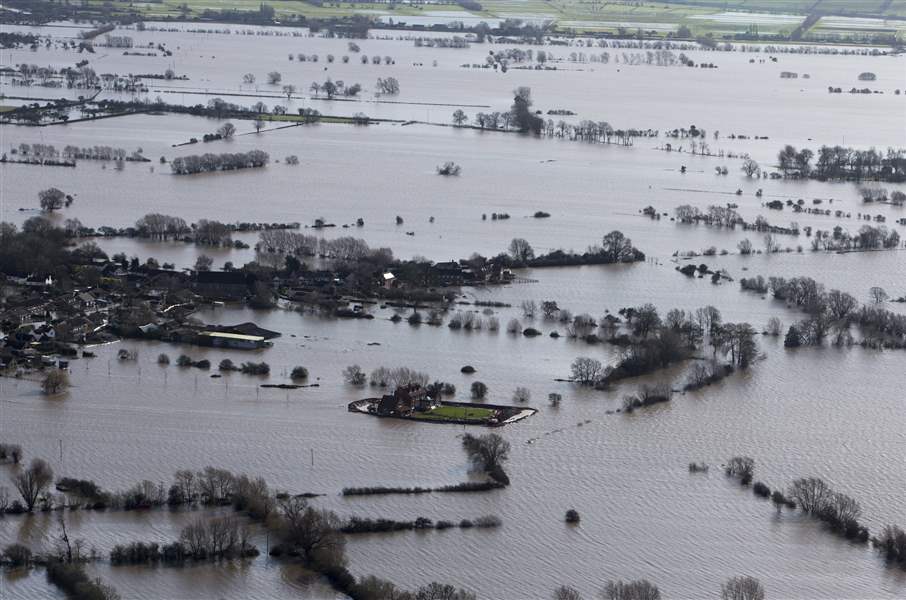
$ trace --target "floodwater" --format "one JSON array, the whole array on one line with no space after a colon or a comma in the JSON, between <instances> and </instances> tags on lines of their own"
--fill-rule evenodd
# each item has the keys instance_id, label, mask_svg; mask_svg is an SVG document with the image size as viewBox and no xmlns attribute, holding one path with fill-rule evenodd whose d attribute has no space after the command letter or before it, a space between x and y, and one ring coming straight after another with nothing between
<instances>
[{"instance_id":1,"label":"floodwater","mask_svg":"<svg viewBox=\"0 0 906 600\"><path fill-rule=\"evenodd\" d=\"M123 489L143 479L169 482L175 469L214 466L265 477L275 489L324 494L313 502L345 516L460 520L493 513L504 521L500 529L415 532L349 537L348 555L354 575L375 574L410 589L437 579L474 590L483 598L544 598L564 583L593 598L608 579L649 578L670 598L713 597L730 575L753 574L774 598L894 598L906 596L906 577L866 547L844 542L797 512L778 511L722 475L721 462L740 453L757 459L756 479L781 489L799 476L818 476L860 501L871 532L905 519L901 488L906 477L902 353L833 348L785 350L780 339L759 338L762 361L714 386L630 415L612 413L639 380L599 393L559 382L577 355L617 361L615 348L545 335L563 326L537 319L538 338L391 323L391 310L374 308L375 320L340 321L292 311L218 307L195 315L206 323L252 322L283 333L271 349L251 353L129 341L96 348L97 358L73 361L72 387L63 398L46 399L32 381L0 379L0 441L23 444L27 457L47 458L58 474L94 479L107 489ZM170 145L215 130L219 122L189 117L145 115L44 128L0 127L2 151L24 142L141 147L153 163L128 163L122 172L98 162L80 161L76 169L0 164L2 219L22 223L40 190L54 184L77 198L54 219L78 218L88 226L125 226L151 211L198 219L313 222L318 216L339 225L318 235L355 235L405 258L420 255L439 261L502 252L513 237L525 237L539 252L560 247L582 250L612 229L622 229L651 260L628 266L532 270L520 273L535 283L463 290L466 299L511 303L494 311L504 326L523 299L557 300L562 307L595 315L651 301L661 310L716 305L728 321L748 321L759 329L774 315L788 325L802 316L771 299L675 273L674 252L714 247L732 252L745 236L760 246L760 235L649 219L639 213L648 204L669 215L677 205L737 204L745 218L856 231L858 212L884 215L890 228L905 210L879 204L864 209L855 185L744 179L737 160L656 151L668 139L638 140L634 147L602 146L424 125L381 124L365 128L326 124L238 136L234 141L174 148ZM723 132L711 149L747 153L768 166L782 144L905 145L903 99L891 90L905 87L902 57L781 56L779 64L748 64L756 54L700 54L721 65L718 70L590 65L554 72L465 70L457 64L481 61L484 45L464 51L414 48L411 42L367 40L362 50L397 57L389 69L334 64L326 74L366 82L389 73L401 80L401 100L451 104L442 109L361 102L333 110L441 122L461 103L506 109L512 87L531 84L538 108L572 108L584 118L662 130L691 125ZM347 403L373 392L344 385L339 372L349 365L413 367L457 386L457 400L466 400L472 380L486 382L493 402L509 403L516 385L528 386L539 415L498 431L513 444L510 488L489 493L342 498L346 485L448 485L471 477L459 438L464 428L373 419L345 412ZM327 585L264 556L240 564L148 569L90 566L126 598L334 597ZM345 40L148 32L141 35L182 49L171 59L193 86L237 90L240 73L281 68L304 86L325 64L286 63L286 52L344 52ZM808 275L867 301L868 287L881 284L895 298L906 275L901 252L812 254L806 236L780 238L791 254L698 258L733 275ZM143 513L72 513L69 533L106 554L117 542L173 540L193 513L160 510ZM156 158L253 148L267 150L275 162L261 170L176 178ZM157 366L160 352L199 358L267 361L273 370L267 379ZM18 541L49 548L58 529L51 516L0 518L0 546ZM102 240L104 250L191 266L199 250L192 245ZM40 572L0 575L0 598L57 597ZM847 85L865 70L877 71L885 96L827 95L826 85ZM760 203L777 197L852 213L850 219L767 210ZM293 366L308 366L315 387L296 390L261 389L257 384L286 382ZM163 70L165 60L110 55L110 71ZM2 52L5 61L70 64L76 54ZM252 251L206 250L219 264L252 260ZM461 177L439 178L433 169L448 159L463 165ZM656 375L680 386L687 364ZM780 81L780 69L812 73L811 80ZM712 464L708 474L689 475L690 460ZM583 515L577 528L562 523L569 507ZM137 362L118 362L121 347L139 351ZM559 409L546 406L550 392L564 394ZM729 140L731 131L771 140ZM281 163L291 153L300 157L299 167ZM507 212L511 219L492 222L491 212ZM465 363L478 368L472 377L459 373ZM731 174L717 177L714 167L727 164ZM552 213L549 219L530 218L537 209ZM365 227L343 229L362 216Z\"/></svg>"}]
</instances>

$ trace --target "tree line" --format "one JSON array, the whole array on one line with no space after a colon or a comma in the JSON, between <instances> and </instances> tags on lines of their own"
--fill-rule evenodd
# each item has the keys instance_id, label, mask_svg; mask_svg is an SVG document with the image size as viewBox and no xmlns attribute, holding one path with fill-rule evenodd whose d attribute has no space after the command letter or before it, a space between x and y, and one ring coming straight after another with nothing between
<instances>
[{"instance_id":1,"label":"tree line","mask_svg":"<svg viewBox=\"0 0 906 600\"><path fill-rule=\"evenodd\" d=\"M269 154L260 150L252 150L247 152L214 154L208 153L174 158L171 162L171 169L174 174L181 175L233 170L239 169L264 167L269 161Z\"/></svg>"},{"instance_id":2,"label":"tree line","mask_svg":"<svg viewBox=\"0 0 906 600\"><path fill-rule=\"evenodd\" d=\"M867 179L875 179L888 182L906 182L906 149L888 148L886 153L872 148L864 150L849 147L824 145L816 153L807 148L798 150L790 144L778 152L778 166L785 176L800 178L813 178L821 180L846 180L861 181ZM815 165L810 164L815 158Z\"/></svg>"}]
</instances>

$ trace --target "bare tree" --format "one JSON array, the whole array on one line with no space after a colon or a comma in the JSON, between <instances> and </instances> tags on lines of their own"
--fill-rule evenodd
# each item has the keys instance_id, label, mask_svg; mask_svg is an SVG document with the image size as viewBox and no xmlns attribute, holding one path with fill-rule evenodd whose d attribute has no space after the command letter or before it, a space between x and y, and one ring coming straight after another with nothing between
<instances>
[{"instance_id":1,"label":"bare tree","mask_svg":"<svg viewBox=\"0 0 906 600\"><path fill-rule=\"evenodd\" d=\"M727 475L738 477L745 482L750 481L754 475L755 467L755 460L746 456L736 456L728 460L726 467L726 471Z\"/></svg>"},{"instance_id":2,"label":"bare tree","mask_svg":"<svg viewBox=\"0 0 906 600\"><path fill-rule=\"evenodd\" d=\"M345 542L340 531L342 523L339 517L333 512L317 510L308 505L304 498L292 497L281 501L278 507L282 522L285 541L293 547L299 550L307 561L330 565L342 564L345 547Z\"/></svg>"},{"instance_id":3,"label":"bare tree","mask_svg":"<svg viewBox=\"0 0 906 600\"><path fill-rule=\"evenodd\" d=\"M353 385L364 385L366 381L366 375L359 365L349 365L343 371L343 376L346 383Z\"/></svg>"},{"instance_id":4,"label":"bare tree","mask_svg":"<svg viewBox=\"0 0 906 600\"><path fill-rule=\"evenodd\" d=\"M52 187L42 190L38 193L40 206L42 210L50 212L57 210L63 207L64 201L66 196L64 192L57 188Z\"/></svg>"},{"instance_id":5,"label":"bare tree","mask_svg":"<svg viewBox=\"0 0 906 600\"><path fill-rule=\"evenodd\" d=\"M289 101L294 93L296 93L296 86L291 84L286 84L288 85L283 85L282 90L283 88L283 92L287 97L287 101Z\"/></svg>"},{"instance_id":6,"label":"bare tree","mask_svg":"<svg viewBox=\"0 0 906 600\"><path fill-rule=\"evenodd\" d=\"M535 255L532 247L527 240L520 238L514 238L509 245L509 252L514 260L520 263L525 263L533 259Z\"/></svg>"},{"instance_id":7,"label":"bare tree","mask_svg":"<svg viewBox=\"0 0 906 600\"><path fill-rule=\"evenodd\" d=\"M827 307L833 317L839 320L845 319L858 308L858 302L855 297L847 293L834 289L827 293Z\"/></svg>"},{"instance_id":8,"label":"bare tree","mask_svg":"<svg viewBox=\"0 0 906 600\"><path fill-rule=\"evenodd\" d=\"M470 433L463 436L463 445L470 459L475 466L487 472L495 470L508 460L511 447L510 443L496 433L491 433L473 437Z\"/></svg>"},{"instance_id":9,"label":"bare tree","mask_svg":"<svg viewBox=\"0 0 906 600\"><path fill-rule=\"evenodd\" d=\"M42 381L41 386L43 393L47 395L55 395L65 390L69 385L69 378L67 372L60 369L52 369L47 373Z\"/></svg>"},{"instance_id":10,"label":"bare tree","mask_svg":"<svg viewBox=\"0 0 906 600\"><path fill-rule=\"evenodd\" d=\"M522 311L525 318L532 319L535 317L537 306L534 300L522 300L521 307Z\"/></svg>"},{"instance_id":11,"label":"bare tree","mask_svg":"<svg viewBox=\"0 0 906 600\"><path fill-rule=\"evenodd\" d=\"M580 383L584 385L591 385L598 381L603 373L604 369L602 363L596 359L585 357L578 357L573 362L571 366L572 378Z\"/></svg>"},{"instance_id":12,"label":"bare tree","mask_svg":"<svg viewBox=\"0 0 906 600\"><path fill-rule=\"evenodd\" d=\"M795 501L801 507L804 512L811 514L820 514L827 506L833 493L829 486L819 478L802 478L793 482L788 492L788 496Z\"/></svg>"},{"instance_id":13,"label":"bare tree","mask_svg":"<svg viewBox=\"0 0 906 600\"><path fill-rule=\"evenodd\" d=\"M464 124L468 122L469 118L461 109L457 109L453 114L452 119L455 125L460 127L464 125Z\"/></svg>"},{"instance_id":14,"label":"bare tree","mask_svg":"<svg viewBox=\"0 0 906 600\"><path fill-rule=\"evenodd\" d=\"M870 288L869 293L870 298L876 303L879 304L885 302L889 297L886 291L882 288L878 286L874 286Z\"/></svg>"},{"instance_id":15,"label":"bare tree","mask_svg":"<svg viewBox=\"0 0 906 600\"><path fill-rule=\"evenodd\" d=\"M513 401L516 402L524 403L529 401L531 397L531 393L529 389L522 386L520 386L515 389L513 396Z\"/></svg>"},{"instance_id":16,"label":"bare tree","mask_svg":"<svg viewBox=\"0 0 906 600\"><path fill-rule=\"evenodd\" d=\"M628 260L633 257L635 250L631 244L631 240L618 230L614 230L603 236L602 243L602 253L608 258L608 262L622 262Z\"/></svg>"},{"instance_id":17,"label":"bare tree","mask_svg":"<svg viewBox=\"0 0 906 600\"><path fill-rule=\"evenodd\" d=\"M661 596L658 587L644 579L641 580L625 582L621 581L608 581L603 591L602 596L605 600L660 600Z\"/></svg>"},{"instance_id":18,"label":"bare tree","mask_svg":"<svg viewBox=\"0 0 906 600\"><path fill-rule=\"evenodd\" d=\"M217 133L224 139L230 139L235 135L236 127L230 122L226 122L218 128Z\"/></svg>"},{"instance_id":19,"label":"bare tree","mask_svg":"<svg viewBox=\"0 0 906 600\"><path fill-rule=\"evenodd\" d=\"M741 168L743 172L747 177L751 178L756 175L760 174L761 170L759 164L754 160L750 158L745 159Z\"/></svg>"},{"instance_id":20,"label":"bare tree","mask_svg":"<svg viewBox=\"0 0 906 600\"><path fill-rule=\"evenodd\" d=\"M575 589L569 586L561 586L554 590L553 596L554 600L581 600L581 596L579 592Z\"/></svg>"},{"instance_id":21,"label":"bare tree","mask_svg":"<svg viewBox=\"0 0 906 600\"><path fill-rule=\"evenodd\" d=\"M13 476L12 481L14 485L22 497L28 511L32 511L38 499L47 489L53 481L53 471L49 464L42 459L37 458L32 460L28 468Z\"/></svg>"},{"instance_id":22,"label":"bare tree","mask_svg":"<svg viewBox=\"0 0 906 600\"><path fill-rule=\"evenodd\" d=\"M721 585L721 600L764 600L765 596L765 592L763 586L757 579L747 576L737 576L729 579Z\"/></svg>"},{"instance_id":23,"label":"bare tree","mask_svg":"<svg viewBox=\"0 0 906 600\"><path fill-rule=\"evenodd\" d=\"M265 122L261 119L256 119L253 123L256 133L260 133L260 130L265 127Z\"/></svg>"}]
</instances>

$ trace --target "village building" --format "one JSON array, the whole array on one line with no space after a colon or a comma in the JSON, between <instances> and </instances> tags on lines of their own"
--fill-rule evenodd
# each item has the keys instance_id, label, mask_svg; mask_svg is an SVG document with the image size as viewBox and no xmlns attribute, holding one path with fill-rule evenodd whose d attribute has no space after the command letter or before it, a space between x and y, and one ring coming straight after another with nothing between
<instances>
[{"instance_id":1,"label":"village building","mask_svg":"<svg viewBox=\"0 0 906 600\"><path fill-rule=\"evenodd\" d=\"M245 349L257 349L266 347L271 345L263 336L257 335L251 335L213 331L203 331L198 334L198 341L200 345L208 345L220 348Z\"/></svg>"},{"instance_id":2,"label":"village building","mask_svg":"<svg viewBox=\"0 0 906 600\"><path fill-rule=\"evenodd\" d=\"M195 292L204 297L226 299L242 299L248 296L254 281L252 275L239 271L201 271L196 274Z\"/></svg>"},{"instance_id":3,"label":"village building","mask_svg":"<svg viewBox=\"0 0 906 600\"><path fill-rule=\"evenodd\" d=\"M411 383L405 386L400 386L391 394L383 396L377 406L377 414L384 416L407 416L417 411L424 412L433 409L436 402L427 394L427 390L418 384Z\"/></svg>"}]
</instances>

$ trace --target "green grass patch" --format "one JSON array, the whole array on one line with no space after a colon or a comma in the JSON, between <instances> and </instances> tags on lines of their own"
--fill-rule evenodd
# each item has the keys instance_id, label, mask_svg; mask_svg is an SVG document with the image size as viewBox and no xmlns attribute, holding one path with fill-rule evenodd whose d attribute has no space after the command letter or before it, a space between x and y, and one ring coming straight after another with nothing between
<instances>
[{"instance_id":1,"label":"green grass patch","mask_svg":"<svg viewBox=\"0 0 906 600\"><path fill-rule=\"evenodd\" d=\"M471 407L449 406L444 405L437 407L430 411L423 413L416 413L412 416L419 419L434 420L451 420L474 419L490 419L496 414L494 410L477 407Z\"/></svg>"}]
</instances>

